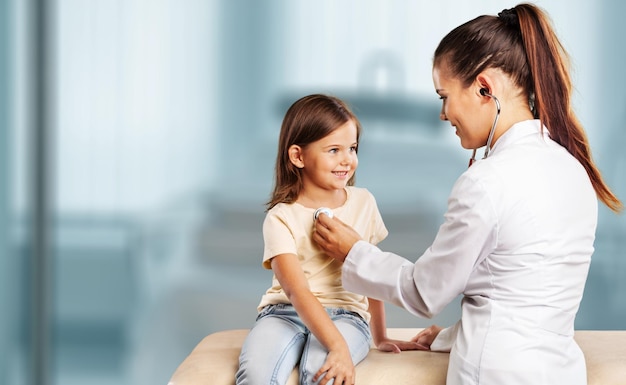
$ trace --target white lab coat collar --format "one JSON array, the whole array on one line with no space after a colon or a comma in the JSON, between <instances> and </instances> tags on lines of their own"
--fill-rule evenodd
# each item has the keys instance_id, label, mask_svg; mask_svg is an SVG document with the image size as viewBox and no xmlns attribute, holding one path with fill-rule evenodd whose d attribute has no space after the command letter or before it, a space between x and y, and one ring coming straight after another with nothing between
<instances>
[{"instance_id":1,"label":"white lab coat collar","mask_svg":"<svg viewBox=\"0 0 626 385\"><path fill-rule=\"evenodd\" d=\"M525 137L536 134L541 132L541 124L539 119L534 119L532 120L527 120L516 123L509 128L505 133L500 136L490 151L490 156L495 154L499 151L511 144L516 142ZM544 125L542 137L546 140L550 138L548 130Z\"/></svg>"}]
</instances>

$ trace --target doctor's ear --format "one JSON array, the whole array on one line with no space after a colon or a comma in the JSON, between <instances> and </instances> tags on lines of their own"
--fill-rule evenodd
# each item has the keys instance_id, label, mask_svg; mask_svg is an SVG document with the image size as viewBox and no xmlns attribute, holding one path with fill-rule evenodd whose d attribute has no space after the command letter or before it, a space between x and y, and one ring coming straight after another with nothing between
<instances>
[{"instance_id":1,"label":"doctor's ear","mask_svg":"<svg viewBox=\"0 0 626 385\"><path fill-rule=\"evenodd\" d=\"M304 164L302 158L302 149L300 146L296 145L291 145L288 150L289 158L292 164L296 166L298 168L304 168Z\"/></svg>"},{"instance_id":2,"label":"doctor's ear","mask_svg":"<svg viewBox=\"0 0 626 385\"><path fill-rule=\"evenodd\" d=\"M476 87L476 92L481 96L490 96L492 92L493 86L493 78L486 72L484 71L478 74L474 82L473 86Z\"/></svg>"}]
</instances>

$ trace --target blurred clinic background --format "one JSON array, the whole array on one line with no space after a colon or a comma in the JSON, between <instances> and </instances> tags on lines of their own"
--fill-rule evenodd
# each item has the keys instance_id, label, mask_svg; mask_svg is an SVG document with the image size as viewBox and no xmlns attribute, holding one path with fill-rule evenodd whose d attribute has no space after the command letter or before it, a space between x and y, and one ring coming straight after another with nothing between
<instances>
[{"instance_id":1,"label":"blurred clinic background","mask_svg":"<svg viewBox=\"0 0 626 385\"><path fill-rule=\"evenodd\" d=\"M364 125L356 183L374 192L390 234L381 246L415 260L431 242L442 219L451 185L467 166L469 151L462 150L450 126L438 121L440 102L432 87L431 58L437 43L450 29L482 13L494 14L516 4L512 1L280 0L0 0L0 373L0 384L117 385L165 384L178 365L203 337L219 330L251 327L258 302L272 275L261 267L263 206L271 191L277 138L283 114L294 100L311 92L331 93L348 100ZM536 2L548 11L572 60L576 89L574 106L588 131L595 158L606 179L623 201L626 197L626 47L624 42L626 3L620 0L548 0ZM626 218L602 208L589 280L576 324L577 329L626 329ZM454 322L459 314L458 299L433 320L419 319L392 305L387 307L390 327L417 327Z\"/></svg>"}]
</instances>

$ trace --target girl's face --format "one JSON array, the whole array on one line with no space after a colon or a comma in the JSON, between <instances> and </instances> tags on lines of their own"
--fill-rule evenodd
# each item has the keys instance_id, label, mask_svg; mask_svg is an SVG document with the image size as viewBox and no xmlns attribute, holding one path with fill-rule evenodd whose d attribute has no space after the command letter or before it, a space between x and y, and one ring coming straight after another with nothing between
<instances>
[{"instance_id":1,"label":"girl's face","mask_svg":"<svg viewBox=\"0 0 626 385\"><path fill-rule=\"evenodd\" d=\"M442 109L440 115L441 120L448 121L456 129L456 133L459 137L463 148L469 149L473 149L485 146L490 127L488 122L479 112L480 103L482 96L477 92L478 88L472 86L468 87L464 87L460 80L451 77L445 68L433 67L433 79L435 88L442 101Z\"/></svg>"},{"instance_id":2,"label":"girl's face","mask_svg":"<svg viewBox=\"0 0 626 385\"><path fill-rule=\"evenodd\" d=\"M353 176L358 165L357 151L357 129L353 121L350 120L336 129L325 137L308 145L302 150L301 157L302 165L304 190L336 190L345 188L348 182Z\"/></svg>"}]
</instances>

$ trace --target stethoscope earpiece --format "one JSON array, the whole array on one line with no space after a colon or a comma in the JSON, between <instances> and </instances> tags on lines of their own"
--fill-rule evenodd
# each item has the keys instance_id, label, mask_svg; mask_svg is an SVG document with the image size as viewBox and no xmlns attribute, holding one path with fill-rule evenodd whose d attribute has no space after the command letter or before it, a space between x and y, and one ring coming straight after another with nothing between
<instances>
[{"instance_id":1,"label":"stethoscope earpiece","mask_svg":"<svg viewBox=\"0 0 626 385\"><path fill-rule=\"evenodd\" d=\"M484 153L483 158L484 159L488 157L495 130L499 117L501 109L499 100L495 96L490 94L487 88L480 88L479 92L483 96L487 96L494 100L496 104L497 110L496 115L494 119L492 127L490 131ZM474 149L472 155L469 162L470 167L475 161L476 148Z\"/></svg>"}]
</instances>

